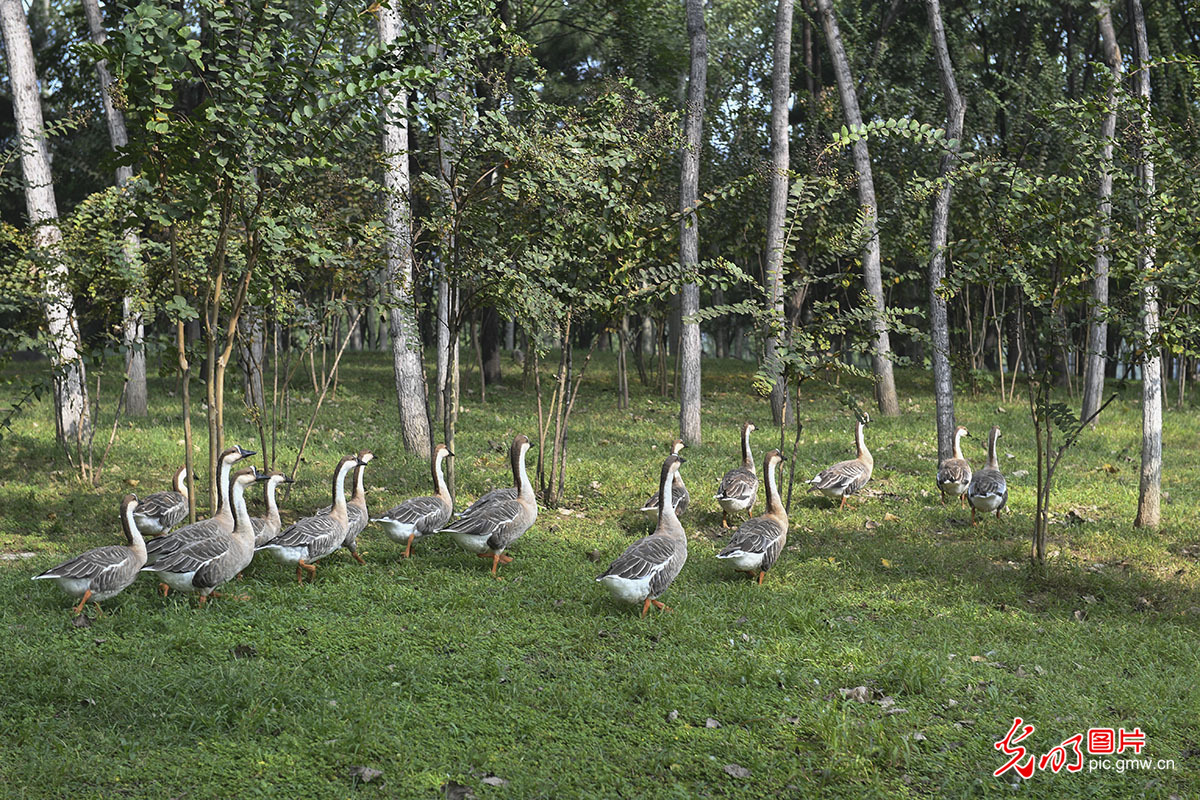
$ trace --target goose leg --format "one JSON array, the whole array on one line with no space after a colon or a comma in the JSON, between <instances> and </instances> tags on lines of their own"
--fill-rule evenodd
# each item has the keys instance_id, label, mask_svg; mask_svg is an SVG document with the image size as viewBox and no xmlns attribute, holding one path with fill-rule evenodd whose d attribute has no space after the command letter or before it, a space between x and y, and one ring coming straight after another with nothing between
<instances>
[{"instance_id":1,"label":"goose leg","mask_svg":"<svg viewBox=\"0 0 1200 800\"><path fill-rule=\"evenodd\" d=\"M81 614L83 608L86 604L88 600L92 595L92 591L88 588L83 595L79 603L73 609L73 613L77 615Z\"/></svg>"},{"instance_id":2,"label":"goose leg","mask_svg":"<svg viewBox=\"0 0 1200 800\"><path fill-rule=\"evenodd\" d=\"M356 561L361 565L365 565L365 561L359 553L355 550L350 550L351 554Z\"/></svg>"},{"instance_id":3,"label":"goose leg","mask_svg":"<svg viewBox=\"0 0 1200 800\"><path fill-rule=\"evenodd\" d=\"M303 575L304 571L302 567L298 565L296 569L296 577L298 584L303 585Z\"/></svg>"},{"instance_id":4,"label":"goose leg","mask_svg":"<svg viewBox=\"0 0 1200 800\"><path fill-rule=\"evenodd\" d=\"M757 577L757 582L760 586L762 584L765 576L765 572L759 570Z\"/></svg>"},{"instance_id":5,"label":"goose leg","mask_svg":"<svg viewBox=\"0 0 1200 800\"><path fill-rule=\"evenodd\" d=\"M846 497L847 496L843 495L841 497L841 501L839 506L839 510L843 510L845 508L846 504Z\"/></svg>"},{"instance_id":6,"label":"goose leg","mask_svg":"<svg viewBox=\"0 0 1200 800\"><path fill-rule=\"evenodd\" d=\"M972 514L972 526L973 526L977 525L976 512L975 508L973 506L971 510Z\"/></svg>"},{"instance_id":7,"label":"goose leg","mask_svg":"<svg viewBox=\"0 0 1200 800\"><path fill-rule=\"evenodd\" d=\"M747 509L747 514L749 519L753 519L752 507Z\"/></svg>"},{"instance_id":8,"label":"goose leg","mask_svg":"<svg viewBox=\"0 0 1200 800\"><path fill-rule=\"evenodd\" d=\"M727 516L727 512L723 510L722 515L722 527L728 530L729 526Z\"/></svg>"},{"instance_id":9,"label":"goose leg","mask_svg":"<svg viewBox=\"0 0 1200 800\"><path fill-rule=\"evenodd\" d=\"M310 581L315 578L316 566L313 564L308 564L302 558L298 562L298 570L302 569L308 572Z\"/></svg>"},{"instance_id":10,"label":"goose leg","mask_svg":"<svg viewBox=\"0 0 1200 800\"><path fill-rule=\"evenodd\" d=\"M492 576L498 580L502 580L502 577L497 575L497 569L501 559L502 554L498 552L492 554L492 563L491 572Z\"/></svg>"},{"instance_id":11,"label":"goose leg","mask_svg":"<svg viewBox=\"0 0 1200 800\"><path fill-rule=\"evenodd\" d=\"M169 590L169 585L164 582L159 584L159 589L163 597L167 597Z\"/></svg>"},{"instance_id":12,"label":"goose leg","mask_svg":"<svg viewBox=\"0 0 1200 800\"><path fill-rule=\"evenodd\" d=\"M200 594L198 599L199 607L202 608L206 605L207 595L203 594Z\"/></svg>"},{"instance_id":13,"label":"goose leg","mask_svg":"<svg viewBox=\"0 0 1200 800\"><path fill-rule=\"evenodd\" d=\"M674 610L672 608L657 600L651 599L650 601L657 609L668 612L672 612Z\"/></svg>"},{"instance_id":14,"label":"goose leg","mask_svg":"<svg viewBox=\"0 0 1200 800\"><path fill-rule=\"evenodd\" d=\"M405 560L411 556L412 546L415 539L415 532L409 535L407 541L406 548L402 556Z\"/></svg>"},{"instance_id":15,"label":"goose leg","mask_svg":"<svg viewBox=\"0 0 1200 800\"><path fill-rule=\"evenodd\" d=\"M652 602L651 598L647 597L643 605L640 617L644 618L648 612L649 609Z\"/></svg>"},{"instance_id":16,"label":"goose leg","mask_svg":"<svg viewBox=\"0 0 1200 800\"><path fill-rule=\"evenodd\" d=\"M947 503L946 499L946 495L944 491L942 491L941 494L941 503L944 507Z\"/></svg>"}]
</instances>

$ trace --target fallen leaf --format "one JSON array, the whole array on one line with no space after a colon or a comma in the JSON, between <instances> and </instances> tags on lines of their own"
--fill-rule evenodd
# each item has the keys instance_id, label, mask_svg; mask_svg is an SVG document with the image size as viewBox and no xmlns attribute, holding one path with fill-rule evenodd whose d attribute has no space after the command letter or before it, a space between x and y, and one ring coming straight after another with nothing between
<instances>
[{"instance_id":1,"label":"fallen leaf","mask_svg":"<svg viewBox=\"0 0 1200 800\"><path fill-rule=\"evenodd\" d=\"M864 523L864 528L869 529L875 529L879 527L879 523L871 519L867 519Z\"/></svg>"},{"instance_id":2,"label":"fallen leaf","mask_svg":"<svg viewBox=\"0 0 1200 800\"><path fill-rule=\"evenodd\" d=\"M443 794L446 800L473 800L475 793L471 787L452 781L448 781L442 788Z\"/></svg>"},{"instance_id":3,"label":"fallen leaf","mask_svg":"<svg viewBox=\"0 0 1200 800\"><path fill-rule=\"evenodd\" d=\"M852 688L840 688L839 691L844 699L849 699L861 703L866 703L870 702L871 692L865 685Z\"/></svg>"},{"instance_id":4,"label":"fallen leaf","mask_svg":"<svg viewBox=\"0 0 1200 800\"><path fill-rule=\"evenodd\" d=\"M912 735L911 739L915 742L920 741L926 741L927 737L923 733L919 731L915 731Z\"/></svg>"},{"instance_id":5,"label":"fallen leaf","mask_svg":"<svg viewBox=\"0 0 1200 800\"><path fill-rule=\"evenodd\" d=\"M1087 615L1086 611L1077 609L1073 613L1074 618L1076 621L1081 623L1085 621Z\"/></svg>"},{"instance_id":6,"label":"fallen leaf","mask_svg":"<svg viewBox=\"0 0 1200 800\"><path fill-rule=\"evenodd\" d=\"M350 767L348 771L349 776L364 783L369 783L383 775L382 771L368 767L359 765L355 765Z\"/></svg>"},{"instance_id":7,"label":"fallen leaf","mask_svg":"<svg viewBox=\"0 0 1200 800\"><path fill-rule=\"evenodd\" d=\"M481 779L481 783L491 786L498 787L507 785L509 781L500 777L490 774Z\"/></svg>"},{"instance_id":8,"label":"fallen leaf","mask_svg":"<svg viewBox=\"0 0 1200 800\"><path fill-rule=\"evenodd\" d=\"M715 719L710 717L706 719L705 724L705 728L711 728L713 729L722 727L721 724Z\"/></svg>"},{"instance_id":9,"label":"fallen leaf","mask_svg":"<svg viewBox=\"0 0 1200 800\"><path fill-rule=\"evenodd\" d=\"M742 779L749 778L751 774L750 770L738 764L728 764L723 767L725 772L732 777Z\"/></svg>"},{"instance_id":10,"label":"fallen leaf","mask_svg":"<svg viewBox=\"0 0 1200 800\"><path fill-rule=\"evenodd\" d=\"M984 656L974 655L970 657L970 661L975 662L982 662L986 660Z\"/></svg>"},{"instance_id":11,"label":"fallen leaf","mask_svg":"<svg viewBox=\"0 0 1200 800\"><path fill-rule=\"evenodd\" d=\"M884 522L896 522L900 520L899 517L887 511L884 515Z\"/></svg>"},{"instance_id":12,"label":"fallen leaf","mask_svg":"<svg viewBox=\"0 0 1200 800\"><path fill-rule=\"evenodd\" d=\"M881 558L881 562L882 566L886 568L890 568L892 566L891 562L887 559L883 558Z\"/></svg>"}]
</instances>

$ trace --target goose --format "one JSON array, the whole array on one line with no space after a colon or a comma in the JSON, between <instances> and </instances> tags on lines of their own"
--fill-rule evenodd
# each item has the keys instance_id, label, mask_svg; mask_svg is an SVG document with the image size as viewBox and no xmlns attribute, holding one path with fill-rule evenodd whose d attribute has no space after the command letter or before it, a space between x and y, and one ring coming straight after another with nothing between
<instances>
[{"instance_id":1,"label":"goose","mask_svg":"<svg viewBox=\"0 0 1200 800\"><path fill-rule=\"evenodd\" d=\"M450 521L453 507L453 498L445 482L443 464L445 458L453 454L443 443L435 448L432 470L435 492L433 496L417 497L405 501L372 520L380 524L389 538L397 542L404 542L406 546L402 558L409 558L412 553L412 545L416 538L438 531Z\"/></svg>"},{"instance_id":2,"label":"goose","mask_svg":"<svg viewBox=\"0 0 1200 800\"><path fill-rule=\"evenodd\" d=\"M685 513L690 498L688 491L678 470L674 476L672 488L672 498L674 505L674 510L677 516ZM660 494L657 490L644 504L639 511L657 514L660 501ZM681 439L677 439L672 443L671 454L679 455L686 445Z\"/></svg>"},{"instance_id":3,"label":"goose","mask_svg":"<svg viewBox=\"0 0 1200 800\"><path fill-rule=\"evenodd\" d=\"M651 605L660 610L667 611L673 610L658 599L678 575L687 559L687 536L675 513L672 492L673 478L685 460L673 453L664 460L660 476L660 496L665 500L660 506L655 532L632 543L595 581L605 585L616 600L631 603L642 603L641 617L645 617Z\"/></svg>"},{"instance_id":4,"label":"goose","mask_svg":"<svg viewBox=\"0 0 1200 800\"><path fill-rule=\"evenodd\" d=\"M188 491L186 483L187 469L185 465L177 471L173 480L173 491L154 492L138 502L134 516L135 524L144 537L155 536L169 531L188 515Z\"/></svg>"},{"instance_id":5,"label":"goose","mask_svg":"<svg viewBox=\"0 0 1200 800\"><path fill-rule=\"evenodd\" d=\"M146 561L146 544L135 520L139 502L134 494L124 496L121 505L121 522L128 544L103 546L86 552L33 577L32 580L52 579L70 596L80 598L72 613L78 615L90 599L99 611L99 602L114 597L133 582Z\"/></svg>"},{"instance_id":6,"label":"goose","mask_svg":"<svg viewBox=\"0 0 1200 800\"><path fill-rule=\"evenodd\" d=\"M535 523L538 511L536 499L526 470L525 457L531 443L526 435L517 435L510 448L510 460L517 491L513 500L499 498L485 504L477 504L476 510L469 514L465 513L457 520L442 529L443 532L449 533L460 546L482 558L492 557L492 576L501 579L496 573L500 563L509 563L512 559L503 552Z\"/></svg>"},{"instance_id":7,"label":"goose","mask_svg":"<svg viewBox=\"0 0 1200 800\"><path fill-rule=\"evenodd\" d=\"M870 479L873 469L873 457L867 447L864 438L864 428L871 420L865 414L856 423L856 439L857 455L855 459L839 462L819 473L807 483L830 498L840 498L839 510L845 507L846 497L860 491Z\"/></svg>"},{"instance_id":8,"label":"goose","mask_svg":"<svg viewBox=\"0 0 1200 800\"><path fill-rule=\"evenodd\" d=\"M788 529L788 517L780 498L776 477L776 466L784 460L778 450L772 450L766 456L764 463L764 474L766 485L766 510L757 518L748 520L742 524L732 536L728 545L718 554L716 558L729 560L735 570L757 576L757 583L762 584L765 574L777 560L786 544Z\"/></svg>"},{"instance_id":9,"label":"goose","mask_svg":"<svg viewBox=\"0 0 1200 800\"><path fill-rule=\"evenodd\" d=\"M281 472L271 470L267 475L264 491L267 511L265 516L252 518L251 523L255 536L255 548L259 547L277 536L281 529L281 520L276 498L276 490L278 485L295 483L293 479Z\"/></svg>"},{"instance_id":10,"label":"goose","mask_svg":"<svg viewBox=\"0 0 1200 800\"><path fill-rule=\"evenodd\" d=\"M310 579L314 577L318 560L333 553L342 546L348 533L348 511L344 485L345 478L352 469L360 463L358 455L350 455L341 459L335 471L332 488L333 500L330 513L318 514L300 519L273 539L256 549L270 552L280 563L296 565L297 580L302 586L304 572L308 571Z\"/></svg>"},{"instance_id":11,"label":"goose","mask_svg":"<svg viewBox=\"0 0 1200 800\"><path fill-rule=\"evenodd\" d=\"M974 473L966 492L967 501L972 510L972 525L976 524L976 511L993 512L999 520L1001 510L1006 507L1008 496L1006 479L999 469L996 451L996 444L1001 435L1000 428L994 425L990 430L988 441L988 455L986 467Z\"/></svg>"},{"instance_id":12,"label":"goose","mask_svg":"<svg viewBox=\"0 0 1200 800\"><path fill-rule=\"evenodd\" d=\"M365 564L364 560L359 553L356 545L357 537L365 528L369 521L364 484L364 474L366 465L376 458L372 452L363 450L358 453L359 462L354 471L355 488L350 498L347 502L347 520L348 532L343 544L359 564ZM329 514L333 506L327 506L314 513L318 515Z\"/></svg>"},{"instance_id":13,"label":"goose","mask_svg":"<svg viewBox=\"0 0 1200 800\"><path fill-rule=\"evenodd\" d=\"M219 459L219 476L217 484L217 509L212 517L182 527L166 535L150 540L147 544L147 564L154 564L160 558L171 554L193 542L221 533L231 534L234 526L234 515L229 505L227 493L232 465L256 453L237 446L224 450ZM168 593L169 587L166 583L160 585L164 596Z\"/></svg>"},{"instance_id":14,"label":"goose","mask_svg":"<svg viewBox=\"0 0 1200 800\"><path fill-rule=\"evenodd\" d=\"M964 458L961 447L961 441L964 436L969 436L967 429L962 426L957 426L954 434L953 449L953 456L941 462L937 474L936 481L941 494L942 504L946 505L947 494L959 497L961 503L965 503L965 494L972 479L972 470L968 461Z\"/></svg>"},{"instance_id":15,"label":"goose","mask_svg":"<svg viewBox=\"0 0 1200 800\"><path fill-rule=\"evenodd\" d=\"M215 589L233 578L250 564L254 553L254 532L245 501L244 490L255 482L268 480L268 476L251 466L237 472L231 478L227 493L233 510L234 526L231 533L221 532L191 542L174 552L160 557L154 564L143 567L144 571L153 571L173 590L198 594L199 606L204 606L209 596L221 596Z\"/></svg>"},{"instance_id":16,"label":"goose","mask_svg":"<svg viewBox=\"0 0 1200 800\"><path fill-rule=\"evenodd\" d=\"M757 428L748 420L743 426L741 439L742 457L742 467L727 472L722 479L715 497L722 509L722 528L729 528L728 517L730 512L746 511L750 517L754 517L751 510L756 500L758 481L749 443L749 434Z\"/></svg>"}]
</instances>

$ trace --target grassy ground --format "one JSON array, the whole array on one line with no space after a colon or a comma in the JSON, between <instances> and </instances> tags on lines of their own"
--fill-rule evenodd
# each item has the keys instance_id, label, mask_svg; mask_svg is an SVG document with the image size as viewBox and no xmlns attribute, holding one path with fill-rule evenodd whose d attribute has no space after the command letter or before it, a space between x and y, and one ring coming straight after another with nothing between
<instances>
[{"instance_id":1,"label":"grassy ground","mask_svg":"<svg viewBox=\"0 0 1200 800\"><path fill-rule=\"evenodd\" d=\"M581 392L573 431L566 509L543 508L538 523L514 548L502 583L446 539L425 540L410 561L375 528L364 533L365 568L340 553L323 563L313 585L297 586L290 571L268 561L252 565L239 587L251 601L218 600L201 610L184 598L160 599L148 578L137 582L85 628L72 623L68 599L51 584L27 579L65 555L117 540L119 496L163 489L183 452L171 382L151 381L151 417L123 426L101 489L81 488L53 447L50 408L36 407L0 446L0 774L8 797L438 797L460 783L480 798L873 796L1196 797L1200 792L1200 598L1197 424L1194 409L1166 415L1165 523L1159 531L1133 530L1140 417L1133 389L1112 407L1102 428L1066 457L1057 490L1051 561L1043 574L1026 567L1033 501L1033 441L1023 404L998 406L995 395L961 399L959 419L976 433L967 457L982 462L981 436L993 422L1002 426L1001 461L1010 478L1012 514L972 529L963 511L940 507L932 490L935 455L930 387L923 375L901 375L902 418L877 420L868 430L877 470L865 498L841 514L817 496L797 495L788 548L762 587L727 573L713 556L723 542L712 493L720 474L737 463L738 424L753 419L756 460L771 443L769 407L749 395L746 365L706 362L703 446L685 452L693 505L684 519L690 538L690 561L664 598L676 611L639 620L635 609L615 605L592 578L651 523L631 510L650 492L677 421L674 406L638 388L630 412L616 412L612 362L601 357ZM400 451L389 367L383 355L349 356L337 395L324 407L297 490L284 508L290 519L327 502L326 477L341 454L369 446L382 457L368 471L369 504L378 510L428 489L426 467ZM1091 726L1140 728L1148 735L1145 756L1175 760L1174 769L992 776L1005 759L994 747L1018 715L1037 727L1026 743L1036 755ZM482 405L467 396L457 446L461 498L507 482L505 457L488 443L537 430L533 399L511 382ZM853 452L851 419L829 392L806 402L798 471L804 476ZM302 403L281 440L293 447L311 406ZM229 440L257 449L248 423L235 419ZM350 775L356 765L382 771L369 785ZM863 686L865 704L838 691Z\"/></svg>"}]
</instances>

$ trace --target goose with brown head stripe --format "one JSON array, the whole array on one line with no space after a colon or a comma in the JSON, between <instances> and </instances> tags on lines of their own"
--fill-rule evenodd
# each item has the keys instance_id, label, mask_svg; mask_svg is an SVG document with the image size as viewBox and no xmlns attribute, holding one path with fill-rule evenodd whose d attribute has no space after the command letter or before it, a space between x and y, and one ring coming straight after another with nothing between
<instances>
[{"instance_id":1,"label":"goose with brown head stripe","mask_svg":"<svg viewBox=\"0 0 1200 800\"><path fill-rule=\"evenodd\" d=\"M672 610L658 599L680 573L687 559L687 539L686 534L675 513L672 492L673 477L685 459L673 454L666 458L661 471L659 484L662 501L655 532L632 543L596 580L607 587L615 599L624 602L642 604L641 616L645 617L651 605L661 610Z\"/></svg>"},{"instance_id":2,"label":"goose with brown head stripe","mask_svg":"<svg viewBox=\"0 0 1200 800\"><path fill-rule=\"evenodd\" d=\"M1006 479L999 468L997 453L997 442L1001 435L1000 428L994 425L989 432L987 462L985 468L975 472L966 492L967 501L972 510L972 525L976 524L976 512L988 513L993 511L999 520L1001 510L1007 506L1008 493Z\"/></svg>"},{"instance_id":3,"label":"goose with brown head stripe","mask_svg":"<svg viewBox=\"0 0 1200 800\"><path fill-rule=\"evenodd\" d=\"M734 569L757 577L757 582L761 584L767 571L774 565L786 544L788 529L788 518L778 491L776 476L777 465L783 460L779 450L771 450L764 460L764 475L766 483L766 509L761 516L745 521L731 537L728 545L716 557L728 560Z\"/></svg>"},{"instance_id":4,"label":"goose with brown head stripe","mask_svg":"<svg viewBox=\"0 0 1200 800\"><path fill-rule=\"evenodd\" d=\"M959 497L961 503L965 503L965 496L973 476L972 469L969 462L964 457L961 446L962 437L970 435L964 426L957 426L954 436L952 456L941 462L937 474L936 481L941 494L942 504L946 505L947 495Z\"/></svg>"},{"instance_id":5,"label":"goose with brown head stripe","mask_svg":"<svg viewBox=\"0 0 1200 800\"><path fill-rule=\"evenodd\" d=\"M316 561L336 551L343 545L349 529L347 504L344 485L345 478L360 462L358 454L346 456L340 460L333 477L331 511L326 514L318 514L301 519L281 532L279 536L262 545L257 549L269 552L282 564L296 564L296 576L298 583L303 584L305 570L311 578L315 577Z\"/></svg>"},{"instance_id":6,"label":"goose with brown head stripe","mask_svg":"<svg viewBox=\"0 0 1200 800\"><path fill-rule=\"evenodd\" d=\"M499 563L508 563L512 560L504 551L533 525L537 517L538 509L535 495L526 470L525 457L531 443L525 435L517 435L510 448L510 460L517 491L513 500L499 498L487 504L478 504L470 514L466 513L442 529L451 535L460 546L482 558L492 558L492 576L499 578L497 572Z\"/></svg>"},{"instance_id":7,"label":"goose with brown head stripe","mask_svg":"<svg viewBox=\"0 0 1200 800\"><path fill-rule=\"evenodd\" d=\"M237 575L250 564L254 553L254 533L245 500L245 489L257 481L267 481L267 475L259 473L252 466L235 473L231 478L228 490L234 518L234 527L231 533L221 532L209 537L197 540L168 555L162 556L155 564L143 568L154 573L173 590L198 594L199 602L202 607L209 596L220 596L216 589Z\"/></svg>"},{"instance_id":8,"label":"goose with brown head stripe","mask_svg":"<svg viewBox=\"0 0 1200 800\"><path fill-rule=\"evenodd\" d=\"M443 461L452 454L444 444L439 444L435 449L432 468L435 495L412 498L401 503L373 520L379 524L393 541L406 543L403 558L411 557L413 543L418 538L439 530L449 522L453 508L453 499L444 478Z\"/></svg>"},{"instance_id":9,"label":"goose with brown head stripe","mask_svg":"<svg viewBox=\"0 0 1200 800\"><path fill-rule=\"evenodd\" d=\"M54 581L71 596L81 598L73 610L78 615L89 600L97 604L118 594L133 582L146 562L146 547L144 539L135 522L135 515L138 504L137 497L131 494L124 497L121 506L121 522L128 544L124 546L112 545L95 548L58 565L34 577L33 580L49 579Z\"/></svg>"},{"instance_id":10,"label":"goose with brown head stripe","mask_svg":"<svg viewBox=\"0 0 1200 800\"><path fill-rule=\"evenodd\" d=\"M752 517L751 511L757 496L758 482L749 442L749 434L757 428L748 421L743 424L741 439L742 466L726 473L723 477L715 497L722 509L722 527L729 528L728 517L730 513L745 511Z\"/></svg>"},{"instance_id":11,"label":"goose with brown head stripe","mask_svg":"<svg viewBox=\"0 0 1200 800\"><path fill-rule=\"evenodd\" d=\"M839 462L819 473L808 482L813 488L822 492L826 497L840 499L839 509L844 508L846 503L846 497L860 491L870 479L873 471L873 457L866 445L864 435L865 425L869 423L869 418L864 414L856 422L856 444L857 454L855 459Z\"/></svg>"}]
</instances>

